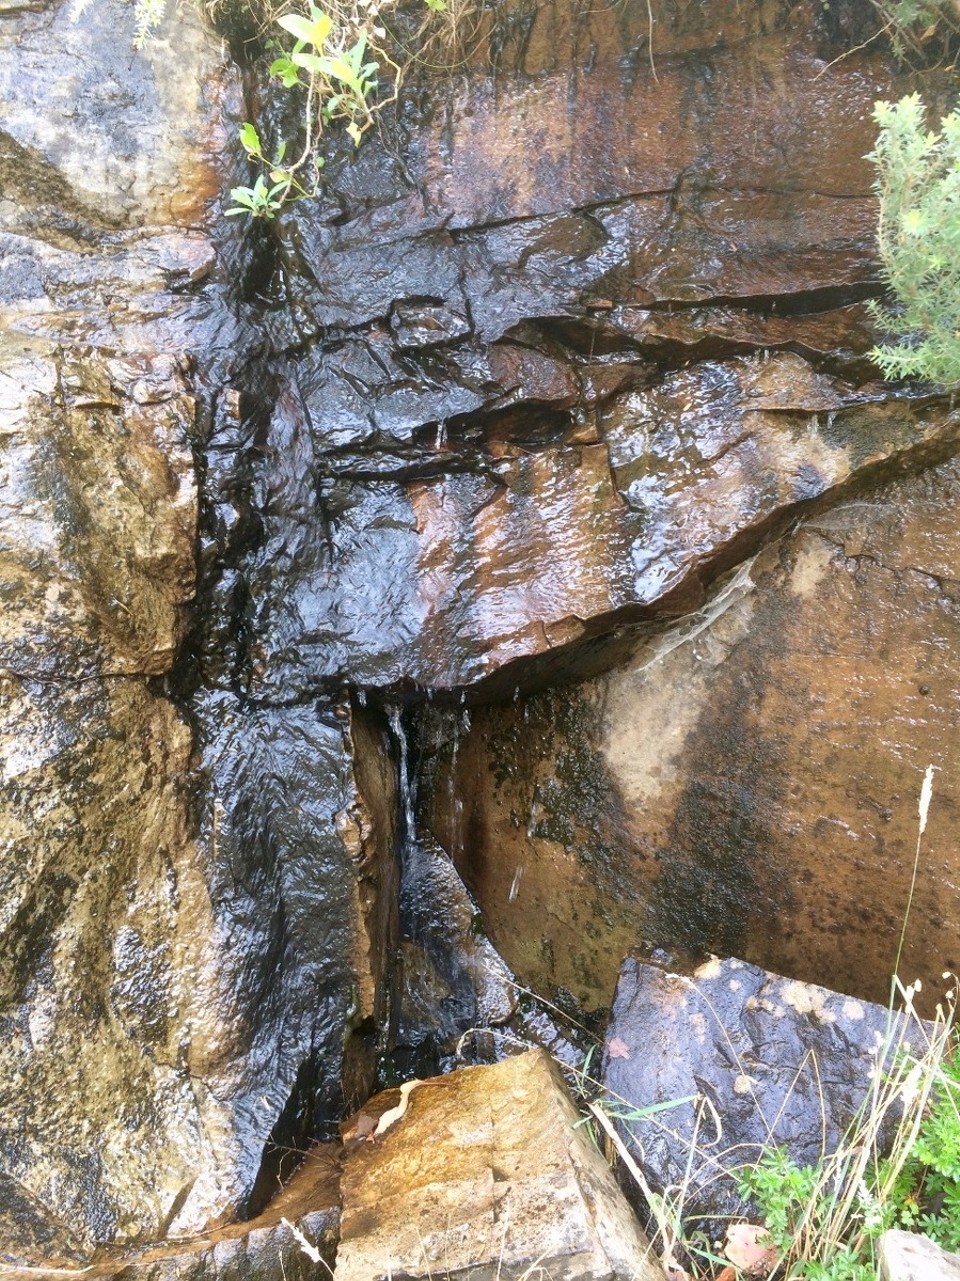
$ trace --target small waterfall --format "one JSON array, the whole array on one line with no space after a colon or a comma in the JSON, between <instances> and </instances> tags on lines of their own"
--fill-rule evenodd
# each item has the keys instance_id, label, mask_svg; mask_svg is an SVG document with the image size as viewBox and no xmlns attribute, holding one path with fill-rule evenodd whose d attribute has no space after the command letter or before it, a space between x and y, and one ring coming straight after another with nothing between
<instances>
[{"instance_id":1,"label":"small waterfall","mask_svg":"<svg viewBox=\"0 0 960 1281\"><path fill-rule=\"evenodd\" d=\"M403 845L416 840L416 825L414 799L410 776L409 742L400 705L390 705L387 710L390 728L396 742L399 756L398 770L399 774L398 785L403 821Z\"/></svg>"}]
</instances>

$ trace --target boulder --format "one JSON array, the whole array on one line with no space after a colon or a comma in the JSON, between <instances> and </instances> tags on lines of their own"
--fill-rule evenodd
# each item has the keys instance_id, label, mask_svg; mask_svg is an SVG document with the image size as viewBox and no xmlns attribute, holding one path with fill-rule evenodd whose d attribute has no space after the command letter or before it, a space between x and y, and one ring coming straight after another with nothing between
<instances>
[{"instance_id":1,"label":"boulder","mask_svg":"<svg viewBox=\"0 0 960 1281\"><path fill-rule=\"evenodd\" d=\"M957 1281L960 1276L960 1255L946 1251L924 1235L894 1230L889 1230L882 1235L877 1244L878 1268L878 1281Z\"/></svg>"},{"instance_id":2,"label":"boulder","mask_svg":"<svg viewBox=\"0 0 960 1281\"><path fill-rule=\"evenodd\" d=\"M956 611L958 536L951 514L960 492L958 468L952 461L850 500L807 520L728 576L703 607L678 621L622 634L632 653L603 677L471 711L471 727L452 729L437 761L425 817L480 903L491 938L523 985L594 1010L609 1006L622 955L642 941L671 953L735 954L764 967L867 999L885 1002L905 920L902 977L923 979L926 999L936 1002L943 971L957 969L957 795L950 766L960 749L956 719L957 677L951 657L960 643ZM934 764L933 796L909 918L907 908L917 844L917 804L925 768Z\"/></svg>"},{"instance_id":3,"label":"boulder","mask_svg":"<svg viewBox=\"0 0 960 1281\"><path fill-rule=\"evenodd\" d=\"M346 1129L347 1150L341 1186L343 1206L336 1270L337 1281L386 1281L391 1276L469 1278L473 1281L505 1281L543 1274L575 1281L663 1281L663 1275L608 1167L577 1124L578 1116L556 1068L539 1049L487 1067L470 1068L404 1087L402 1111L396 1090L372 1100L365 1110L367 1124Z\"/></svg>"},{"instance_id":4,"label":"boulder","mask_svg":"<svg viewBox=\"0 0 960 1281\"><path fill-rule=\"evenodd\" d=\"M884 1007L774 975L734 959L709 961L687 977L629 957L624 963L606 1036L601 1078L609 1096L638 1109L667 1103L666 1110L618 1122L649 1184L656 1189L683 1189L684 1216L710 1218L737 1216L746 1210L735 1189L736 1174L773 1146L782 1147L798 1166L812 1166L835 1149L872 1089L874 1075L892 1062L897 1046L923 1030Z\"/></svg>"}]
</instances>

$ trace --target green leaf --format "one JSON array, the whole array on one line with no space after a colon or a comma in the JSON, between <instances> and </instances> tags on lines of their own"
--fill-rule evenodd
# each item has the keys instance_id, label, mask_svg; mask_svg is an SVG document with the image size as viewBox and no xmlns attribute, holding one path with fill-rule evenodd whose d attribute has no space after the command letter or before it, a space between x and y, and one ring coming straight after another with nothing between
<instances>
[{"instance_id":1,"label":"green leaf","mask_svg":"<svg viewBox=\"0 0 960 1281\"><path fill-rule=\"evenodd\" d=\"M286 15L278 19L278 24L295 37L299 41L312 45L318 49L322 48L333 25L332 20L328 15L312 7L312 14L316 15L313 19L308 19L300 15Z\"/></svg>"},{"instance_id":2,"label":"green leaf","mask_svg":"<svg viewBox=\"0 0 960 1281\"><path fill-rule=\"evenodd\" d=\"M310 53L294 51L291 56L292 61L296 66L315 74L324 75L328 74L326 65L329 60L325 57Z\"/></svg>"},{"instance_id":3,"label":"green leaf","mask_svg":"<svg viewBox=\"0 0 960 1281\"><path fill-rule=\"evenodd\" d=\"M269 69L271 75L281 80L285 88L291 88L300 82L297 67L289 55L283 54L272 62Z\"/></svg>"},{"instance_id":4,"label":"green leaf","mask_svg":"<svg viewBox=\"0 0 960 1281\"><path fill-rule=\"evenodd\" d=\"M262 145L258 134L254 126L250 122L245 122L241 127L239 134L240 141L245 150L250 156L259 158L262 157Z\"/></svg>"}]
</instances>

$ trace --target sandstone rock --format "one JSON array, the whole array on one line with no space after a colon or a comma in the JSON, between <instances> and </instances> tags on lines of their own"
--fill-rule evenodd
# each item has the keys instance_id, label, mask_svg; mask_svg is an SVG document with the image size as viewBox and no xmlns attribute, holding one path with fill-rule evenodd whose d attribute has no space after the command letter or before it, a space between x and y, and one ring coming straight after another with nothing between
<instances>
[{"instance_id":1,"label":"sandstone rock","mask_svg":"<svg viewBox=\"0 0 960 1281\"><path fill-rule=\"evenodd\" d=\"M184 643L196 588L198 501L194 455L214 400L217 425L235 422L238 399L218 385L245 356L243 320L230 315L225 288L213 277L214 241L201 222L220 183L219 163L236 76L223 67L224 49L192 8L170 13L156 43L138 57L131 52L132 5L94 0L76 22L69 4L29 5L4 14L0 34L0 518L0 927L0 1253L9 1265L83 1264L98 1247L192 1233L258 1209L275 1185L281 1150L333 1121L371 1088L373 1027L385 1006L385 962L396 940L394 775L384 728L363 712L312 704L251 711L234 692L199 690L189 714ZM219 1266L255 1267L224 1256L244 1249L219 1245Z\"/></svg>"},{"instance_id":2,"label":"sandstone rock","mask_svg":"<svg viewBox=\"0 0 960 1281\"><path fill-rule=\"evenodd\" d=\"M136 370L93 354L65 353L40 340L27 342L10 331L0 337L4 374L0 420L0 474L5 506L2 560L4 610L0 627L0 668L20 677L62 681L102 674L160 674L171 668L185 631L187 604L194 595L197 500L193 458L187 442L195 407L170 361L155 361L145 354Z\"/></svg>"},{"instance_id":3,"label":"sandstone rock","mask_svg":"<svg viewBox=\"0 0 960 1281\"><path fill-rule=\"evenodd\" d=\"M442 1271L450 1277L486 1281L536 1275L537 1270L574 1281L615 1278L625 1281L661 1281L663 1275L605 1163L580 1130L573 1129L577 1115L556 1070L542 1051L533 1051L489 1067L473 1068L425 1082L409 1094L405 1113L374 1142L358 1141L347 1153L342 1181L343 1212L336 1270L338 1281L385 1281L388 1276L427 1277ZM374 1116L386 1099L370 1101Z\"/></svg>"},{"instance_id":4,"label":"sandstone rock","mask_svg":"<svg viewBox=\"0 0 960 1281\"><path fill-rule=\"evenodd\" d=\"M956 1281L960 1276L960 1256L944 1250L924 1235L891 1230L884 1233L877 1242L878 1264L878 1281Z\"/></svg>"},{"instance_id":5,"label":"sandstone rock","mask_svg":"<svg viewBox=\"0 0 960 1281\"><path fill-rule=\"evenodd\" d=\"M871 1088L872 1073L891 1061L899 1038L910 1039L911 1026L879 1005L858 1001L815 985L791 981L736 960L708 961L687 978L628 957L622 969L607 1033L601 1079L610 1094L639 1108L677 1100L680 1105L645 1119L618 1122L630 1139L630 1148L653 1188L685 1187L685 1214L722 1218L746 1211L735 1190L735 1174L773 1144L784 1148L799 1166L815 1165L822 1156L833 1152Z\"/></svg>"},{"instance_id":6,"label":"sandstone rock","mask_svg":"<svg viewBox=\"0 0 960 1281\"><path fill-rule=\"evenodd\" d=\"M206 708L204 771L209 780L198 838L190 775L191 733L170 702L129 678L64 685L6 681L2 702L2 877L0 881L0 1167L11 1204L22 1207L0 1249L9 1260L39 1264L82 1256L96 1245L194 1232L255 1207L275 1183L277 1150L368 1092L372 1068L368 1030L381 1015L385 998L383 967L395 935L391 793L376 790L384 744L358 714L351 730L310 708L246 714L224 695Z\"/></svg>"},{"instance_id":7,"label":"sandstone rock","mask_svg":"<svg viewBox=\"0 0 960 1281\"><path fill-rule=\"evenodd\" d=\"M941 971L957 968L956 795L949 764L960 749L953 710L958 683L950 656L960 644L955 607L957 469L952 462L811 518L738 571L707 606L678 623L635 635L633 656L606 677L472 712L472 728L447 745L427 811L432 831L454 858L482 909L491 938L521 982L564 1002L571 995L589 1010L609 1005L621 956L642 940L668 950L736 954L770 969L869 999L885 1002L909 893L917 835L917 801L926 764L938 766L901 969L905 981L920 976L932 1001L942 989Z\"/></svg>"},{"instance_id":8,"label":"sandstone rock","mask_svg":"<svg viewBox=\"0 0 960 1281\"><path fill-rule=\"evenodd\" d=\"M101 1254L83 1273L94 1281L123 1277L123 1281L218 1281L226 1275L238 1281L254 1281L275 1276L291 1281L305 1281L324 1273L324 1265L311 1259L289 1226L280 1221L285 1218L319 1253L329 1269L334 1261L339 1220L339 1144L313 1146L300 1168L262 1214L247 1222L219 1229L203 1237L136 1251ZM5 1265L4 1274L12 1281L54 1281L64 1273L42 1267L27 1269Z\"/></svg>"}]
</instances>

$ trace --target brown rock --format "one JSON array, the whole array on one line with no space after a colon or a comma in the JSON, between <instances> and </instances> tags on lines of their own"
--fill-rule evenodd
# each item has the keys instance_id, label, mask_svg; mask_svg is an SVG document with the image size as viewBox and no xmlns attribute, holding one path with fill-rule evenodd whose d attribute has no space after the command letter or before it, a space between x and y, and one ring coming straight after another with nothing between
<instances>
[{"instance_id":1,"label":"brown rock","mask_svg":"<svg viewBox=\"0 0 960 1281\"><path fill-rule=\"evenodd\" d=\"M448 1277L485 1281L535 1275L538 1269L576 1281L613 1278L624 1281L662 1281L662 1274L608 1167L575 1124L578 1118L557 1071L543 1051L533 1051L489 1067L467 1069L422 1083L409 1093L406 1109L380 1137L357 1143L347 1154L342 1181L343 1214L336 1269L337 1281L385 1281L389 1276L428 1277L442 1270Z\"/></svg>"},{"instance_id":2,"label":"brown rock","mask_svg":"<svg viewBox=\"0 0 960 1281\"><path fill-rule=\"evenodd\" d=\"M481 904L491 937L522 982L596 1009L610 1003L620 955L643 940L666 949L737 954L771 969L869 999L885 1002L907 906L917 835L917 801L926 765L938 768L901 968L905 980L921 977L932 1000L941 988L941 970L956 968L955 942L960 904L952 889L958 857L950 765L960 747L952 708L959 693L951 655L958 649L955 510L960 482L955 465L949 464L811 519L739 570L699 612L641 638L632 659L604 678L476 712L451 758L455 777L438 779L429 820ZM445 800L462 798L462 812Z\"/></svg>"},{"instance_id":3,"label":"brown rock","mask_svg":"<svg viewBox=\"0 0 960 1281\"><path fill-rule=\"evenodd\" d=\"M185 629L185 607L194 594L197 499L193 460L186 438L194 419L194 404L171 362L143 358L136 369L88 352L82 359L40 341L28 342L0 330L0 349L5 375L0 417L0 440L4 441L0 473L6 506L2 558L4 608L0 625L0 668L18 676L63 680L93 674L161 674L172 666Z\"/></svg>"},{"instance_id":4,"label":"brown rock","mask_svg":"<svg viewBox=\"0 0 960 1281\"><path fill-rule=\"evenodd\" d=\"M45 685L7 680L0 691L0 1019L0 1185L18 1212L1 1249L9 1261L38 1265L88 1255L94 1246L196 1233L257 1208L274 1188L285 1150L303 1137L286 1113L309 1105L330 1116L370 1092L373 1047L368 1030L384 1015L386 961L395 942L394 780L381 731L357 713L351 725L300 707L244 716L226 696L203 710L204 773L189 771L194 737L171 703L131 678ZM205 780L199 833L193 790Z\"/></svg>"},{"instance_id":5,"label":"brown rock","mask_svg":"<svg viewBox=\"0 0 960 1281\"><path fill-rule=\"evenodd\" d=\"M190 720L170 695L195 592L198 506L193 450L205 428L191 380L203 355L199 393L217 401L217 426L235 430L237 395L209 396L221 359L244 359L220 286L212 280L213 238L199 224L216 189L233 77L223 69L225 50L194 8L169 13L156 43L139 56L131 52L132 5L93 0L75 22L69 4L20 6L0 23L0 520L0 1252L9 1265L84 1264L98 1247L191 1234L257 1210L274 1188L285 1150L370 1090L373 1027L384 1011L385 964L396 934L394 777L383 725L347 708L287 706L250 712L233 694L200 690ZM214 1245L216 1267L257 1268L240 1245Z\"/></svg>"}]
</instances>

